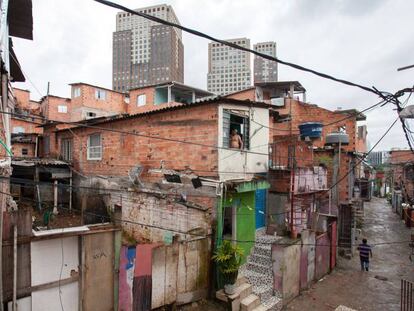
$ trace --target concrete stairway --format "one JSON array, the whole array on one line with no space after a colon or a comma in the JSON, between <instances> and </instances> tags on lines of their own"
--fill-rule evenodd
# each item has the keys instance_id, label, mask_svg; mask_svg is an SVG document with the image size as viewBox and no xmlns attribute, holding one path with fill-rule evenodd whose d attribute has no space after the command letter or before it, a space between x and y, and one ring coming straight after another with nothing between
<instances>
[{"instance_id":1,"label":"concrete stairway","mask_svg":"<svg viewBox=\"0 0 414 311\"><path fill-rule=\"evenodd\" d=\"M247 263L240 268L240 275L244 276L247 279L248 283L252 285L252 294L258 298L258 300L252 298L245 300L255 307L251 309L240 309L243 310L252 310L256 311L269 310L280 310L282 306L282 301L279 294L273 292L273 282L274 284L271 250L271 243L276 242L281 238L279 237L264 235L266 234L260 232L256 234L256 242L253 248L250 256L248 256Z\"/></svg>"},{"instance_id":2,"label":"concrete stairway","mask_svg":"<svg viewBox=\"0 0 414 311\"><path fill-rule=\"evenodd\" d=\"M228 305L229 309L233 311L256 311L277 310L281 310L277 306L281 304L281 300L275 297L267 299L263 304L260 294L253 293L253 286L247 282L246 277L240 276L236 283L236 289L234 295L226 295L223 290L216 292L216 298L224 302Z\"/></svg>"}]
</instances>

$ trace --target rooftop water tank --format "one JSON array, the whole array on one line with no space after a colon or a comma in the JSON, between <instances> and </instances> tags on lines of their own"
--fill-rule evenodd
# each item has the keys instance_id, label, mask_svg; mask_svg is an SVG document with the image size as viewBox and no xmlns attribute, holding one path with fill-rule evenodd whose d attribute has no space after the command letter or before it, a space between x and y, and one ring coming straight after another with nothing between
<instances>
[{"instance_id":1,"label":"rooftop water tank","mask_svg":"<svg viewBox=\"0 0 414 311\"><path fill-rule=\"evenodd\" d=\"M335 132L331 133L326 136L326 140L325 145L338 145L340 142L341 144L342 145L348 145L349 143L349 135L345 133L339 132Z\"/></svg>"},{"instance_id":2,"label":"rooftop water tank","mask_svg":"<svg viewBox=\"0 0 414 311\"><path fill-rule=\"evenodd\" d=\"M308 122L301 124L298 126L300 131L300 135L302 139L305 139L306 137L313 138L320 138L322 133L322 128L323 124L318 122Z\"/></svg>"}]
</instances>

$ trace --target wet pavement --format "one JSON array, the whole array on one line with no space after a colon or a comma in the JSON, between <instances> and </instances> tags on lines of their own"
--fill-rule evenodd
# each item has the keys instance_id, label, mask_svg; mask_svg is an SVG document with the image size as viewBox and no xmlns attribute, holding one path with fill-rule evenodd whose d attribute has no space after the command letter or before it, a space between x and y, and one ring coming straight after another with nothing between
<instances>
[{"instance_id":1,"label":"wet pavement","mask_svg":"<svg viewBox=\"0 0 414 311\"><path fill-rule=\"evenodd\" d=\"M340 305L343 305L358 310L400 310L400 283L402 278L414 282L414 263L410 261L409 257L411 250L407 242L401 243L392 243L388 242L406 241L410 240L410 231L399 218L401 217L393 212L390 205L383 199L373 198L371 202L365 202L365 211L364 224L360 238L355 242L359 244L363 237L367 238L369 244L373 245L373 258L371 259L369 272L360 272L359 256L356 252L351 260L339 258L337 268L330 274L315 284L308 290L303 293L287 306L287 310L333 310ZM378 243L388 243L390 244L374 245Z\"/></svg>"}]
</instances>

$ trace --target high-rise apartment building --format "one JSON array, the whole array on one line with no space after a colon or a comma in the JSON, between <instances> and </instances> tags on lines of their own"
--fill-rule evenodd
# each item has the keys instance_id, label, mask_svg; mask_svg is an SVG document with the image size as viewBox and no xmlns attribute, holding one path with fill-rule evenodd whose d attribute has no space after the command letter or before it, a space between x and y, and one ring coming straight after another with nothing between
<instances>
[{"instance_id":1,"label":"high-rise apartment building","mask_svg":"<svg viewBox=\"0 0 414 311\"><path fill-rule=\"evenodd\" d=\"M216 94L225 94L241 90L251 86L251 73L250 56L248 52L241 51L216 42L211 42L208 49L209 55L209 59L207 79L207 90ZM250 48L250 40L246 38L241 38L237 39L225 40L243 47Z\"/></svg>"},{"instance_id":2,"label":"high-rise apartment building","mask_svg":"<svg viewBox=\"0 0 414 311\"><path fill-rule=\"evenodd\" d=\"M278 82L278 77L277 62L274 62L255 55L254 58L254 83L269 82ZM276 57L276 42L264 42L258 43L253 46L254 50L267 55L271 56Z\"/></svg>"},{"instance_id":3,"label":"high-rise apartment building","mask_svg":"<svg viewBox=\"0 0 414 311\"><path fill-rule=\"evenodd\" d=\"M184 82L184 50L182 40L182 34L181 30L154 22L139 16L124 12L118 12L116 18L116 30L113 34L113 89L117 91L123 92L133 88L139 87L171 81ZM158 5L135 10L158 17L167 21L180 24L171 6L167 5Z\"/></svg>"}]
</instances>

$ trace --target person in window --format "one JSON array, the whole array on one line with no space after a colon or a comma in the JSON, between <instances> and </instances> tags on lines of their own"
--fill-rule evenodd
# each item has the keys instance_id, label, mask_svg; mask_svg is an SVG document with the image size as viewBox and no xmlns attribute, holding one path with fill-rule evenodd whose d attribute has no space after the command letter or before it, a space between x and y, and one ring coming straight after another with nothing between
<instances>
[{"instance_id":1,"label":"person in window","mask_svg":"<svg viewBox=\"0 0 414 311\"><path fill-rule=\"evenodd\" d=\"M233 129L231 130L230 141L230 147L232 148L239 149L243 149L243 142L240 135L238 134L237 129Z\"/></svg>"}]
</instances>

